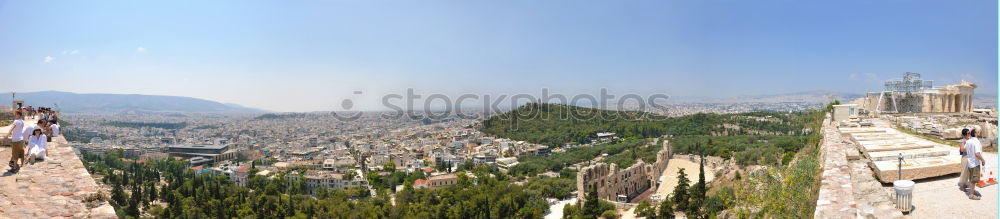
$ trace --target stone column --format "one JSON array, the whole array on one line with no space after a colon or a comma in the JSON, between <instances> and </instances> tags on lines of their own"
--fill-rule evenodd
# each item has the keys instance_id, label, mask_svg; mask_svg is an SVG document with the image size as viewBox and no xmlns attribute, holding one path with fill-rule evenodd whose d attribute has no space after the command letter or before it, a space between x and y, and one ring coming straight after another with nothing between
<instances>
[{"instance_id":1,"label":"stone column","mask_svg":"<svg viewBox=\"0 0 1000 219\"><path fill-rule=\"evenodd\" d=\"M958 94L953 94L950 96L950 100L952 101L950 105L951 109L952 109L951 112L958 112L957 105L957 100L958 102L957 95Z\"/></svg>"},{"instance_id":2,"label":"stone column","mask_svg":"<svg viewBox=\"0 0 1000 219\"><path fill-rule=\"evenodd\" d=\"M973 102L971 93L966 95L967 101L966 106L967 112L972 112L973 108Z\"/></svg>"},{"instance_id":3,"label":"stone column","mask_svg":"<svg viewBox=\"0 0 1000 219\"><path fill-rule=\"evenodd\" d=\"M943 112L949 112L951 111L951 107L950 101L951 103L951 98L950 94L944 94L943 96L942 103L943 107L942 108Z\"/></svg>"},{"instance_id":4,"label":"stone column","mask_svg":"<svg viewBox=\"0 0 1000 219\"><path fill-rule=\"evenodd\" d=\"M961 105L962 111L963 112L971 112L968 107L968 104L970 101L967 94L964 94L961 96L963 101Z\"/></svg>"},{"instance_id":5,"label":"stone column","mask_svg":"<svg viewBox=\"0 0 1000 219\"><path fill-rule=\"evenodd\" d=\"M956 94L953 94L952 97L953 103L952 101L953 112L958 112L960 111L958 106L959 104L960 99L957 97L960 95Z\"/></svg>"},{"instance_id":6,"label":"stone column","mask_svg":"<svg viewBox=\"0 0 1000 219\"><path fill-rule=\"evenodd\" d=\"M948 105L948 111L946 112L955 112L955 106L954 108L955 101L954 94L949 94L947 97L948 102L947 107Z\"/></svg>"}]
</instances>

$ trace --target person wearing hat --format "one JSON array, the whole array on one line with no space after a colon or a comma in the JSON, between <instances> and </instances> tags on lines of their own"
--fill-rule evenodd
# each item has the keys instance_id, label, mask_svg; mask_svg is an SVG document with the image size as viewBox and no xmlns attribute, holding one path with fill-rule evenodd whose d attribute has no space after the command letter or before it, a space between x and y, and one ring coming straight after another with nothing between
<instances>
[{"instance_id":1,"label":"person wearing hat","mask_svg":"<svg viewBox=\"0 0 1000 219\"><path fill-rule=\"evenodd\" d=\"M32 131L31 137L30 135L29 140L29 148L27 158L25 161L26 162L30 161L32 165L36 159L44 159L48 155L47 151L47 147L46 136L41 128L37 128Z\"/></svg>"}]
</instances>

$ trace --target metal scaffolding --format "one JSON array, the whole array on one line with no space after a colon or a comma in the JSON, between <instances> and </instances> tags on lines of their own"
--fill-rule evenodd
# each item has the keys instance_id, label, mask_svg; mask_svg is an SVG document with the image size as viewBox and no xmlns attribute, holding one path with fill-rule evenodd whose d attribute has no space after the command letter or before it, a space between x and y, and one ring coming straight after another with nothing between
<instances>
[{"instance_id":1,"label":"metal scaffolding","mask_svg":"<svg viewBox=\"0 0 1000 219\"><path fill-rule=\"evenodd\" d=\"M884 91L897 92L904 92L908 93L915 92L920 92L926 89L931 89L933 86L933 81L929 80L922 80L919 73L910 72L906 72L901 80L900 79L892 80L887 80L884 84L885 88Z\"/></svg>"}]
</instances>

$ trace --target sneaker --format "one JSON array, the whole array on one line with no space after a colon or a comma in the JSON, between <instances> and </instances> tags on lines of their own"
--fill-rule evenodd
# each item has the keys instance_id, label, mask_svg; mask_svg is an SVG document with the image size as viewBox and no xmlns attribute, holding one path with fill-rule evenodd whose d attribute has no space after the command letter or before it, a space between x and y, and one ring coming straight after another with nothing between
<instances>
[{"instance_id":1,"label":"sneaker","mask_svg":"<svg viewBox=\"0 0 1000 219\"><path fill-rule=\"evenodd\" d=\"M14 161L10 161L9 163L9 167L12 168L14 167Z\"/></svg>"},{"instance_id":2,"label":"sneaker","mask_svg":"<svg viewBox=\"0 0 1000 219\"><path fill-rule=\"evenodd\" d=\"M971 196L970 194L969 199L974 200L980 200L981 198L980 196L972 195Z\"/></svg>"}]
</instances>

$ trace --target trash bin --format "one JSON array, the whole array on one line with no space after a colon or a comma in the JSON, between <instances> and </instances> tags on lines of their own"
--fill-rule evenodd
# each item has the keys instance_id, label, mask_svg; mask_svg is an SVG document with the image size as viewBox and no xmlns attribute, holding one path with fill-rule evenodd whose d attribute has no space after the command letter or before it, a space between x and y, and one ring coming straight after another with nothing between
<instances>
[{"instance_id":1,"label":"trash bin","mask_svg":"<svg viewBox=\"0 0 1000 219\"><path fill-rule=\"evenodd\" d=\"M912 203L912 192L915 184L916 183L910 180L898 180L893 182L894 189L896 194L896 208L901 211L905 213L909 213L913 208Z\"/></svg>"}]
</instances>

